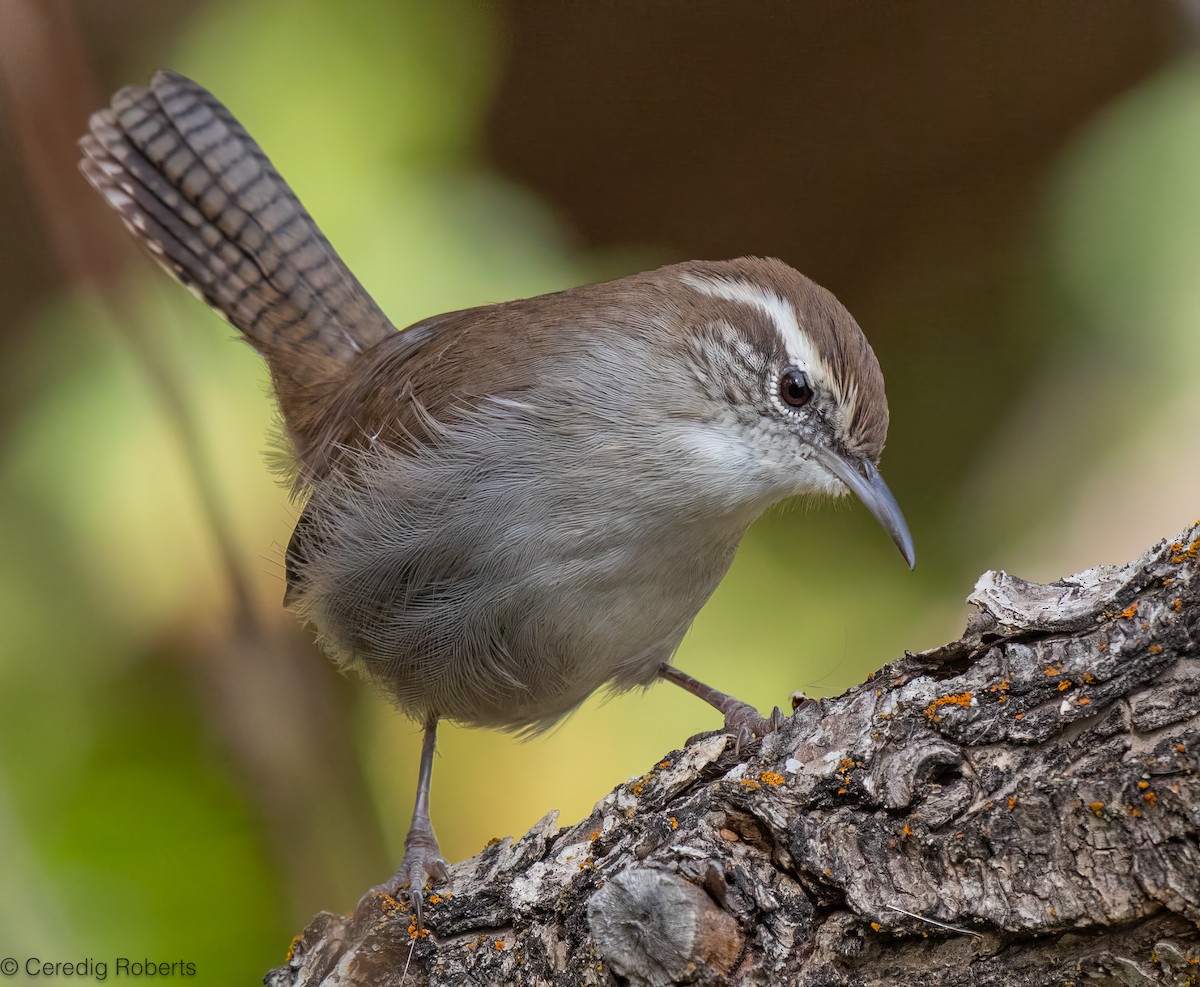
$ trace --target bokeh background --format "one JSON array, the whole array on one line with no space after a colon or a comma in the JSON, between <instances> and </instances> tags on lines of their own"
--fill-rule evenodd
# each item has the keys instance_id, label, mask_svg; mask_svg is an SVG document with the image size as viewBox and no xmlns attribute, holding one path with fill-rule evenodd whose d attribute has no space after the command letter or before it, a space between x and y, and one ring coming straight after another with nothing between
<instances>
[{"instance_id":1,"label":"bokeh background","mask_svg":"<svg viewBox=\"0 0 1200 987\"><path fill-rule=\"evenodd\" d=\"M74 140L113 90L169 66L206 84L245 122L397 325L440 311L552 290L689 258L776 254L833 290L864 325L885 370L894 423L882 468L911 522L920 564L911 575L866 512L846 502L780 510L759 523L678 655L684 669L767 709L797 690L834 694L906 650L929 648L960 633L973 580L988 567L1044 579L1131 556L1200 515L1200 84L1195 12L1182 2L883 2L327 3L316 0L0 0L0 954L64 960L123 957L195 961L200 983L255 982L317 909L347 910L399 860L415 782L419 732L355 680L335 673L281 608L281 553L296 511L262 462L273 413L263 367L223 324L146 261L76 173ZM521 833L552 807L574 821L610 789L718 718L684 693L661 686L647 693L592 700L551 735L523 745L503 735L444 728L434 780L434 821L449 858L469 857L490 837Z\"/></svg>"}]
</instances>

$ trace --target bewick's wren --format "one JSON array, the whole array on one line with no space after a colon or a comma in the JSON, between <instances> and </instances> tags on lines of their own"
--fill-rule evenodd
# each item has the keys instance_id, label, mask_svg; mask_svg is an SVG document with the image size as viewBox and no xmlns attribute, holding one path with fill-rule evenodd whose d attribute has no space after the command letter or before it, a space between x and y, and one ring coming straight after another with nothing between
<instances>
[{"instance_id":1,"label":"bewick's wren","mask_svg":"<svg viewBox=\"0 0 1200 987\"><path fill-rule=\"evenodd\" d=\"M148 87L124 88L94 117L81 144L83 173L166 270L236 326L268 362L307 501L288 548L286 603L316 627L323 645L340 664L357 667L425 730L418 793L403 864L384 888L391 892L447 875L429 819L427 795L439 719L529 733L551 726L602 685L624 690L667 678L711 702L740 736L765 733L777 722L671 668L668 664L691 622L725 573L747 528L768 506L798 493L857 494L913 564L913 547L902 514L876 469L889 422L882 373L859 326L831 294L777 260L750 259L680 264L602 284L436 316L397 332L345 266L256 144L211 93L179 75L161 72Z\"/></svg>"}]
</instances>

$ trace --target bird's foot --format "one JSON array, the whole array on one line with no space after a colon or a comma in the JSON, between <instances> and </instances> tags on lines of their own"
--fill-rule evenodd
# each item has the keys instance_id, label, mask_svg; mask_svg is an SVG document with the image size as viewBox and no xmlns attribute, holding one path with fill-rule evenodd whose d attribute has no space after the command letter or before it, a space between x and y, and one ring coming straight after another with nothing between
<instances>
[{"instance_id":1,"label":"bird's foot","mask_svg":"<svg viewBox=\"0 0 1200 987\"><path fill-rule=\"evenodd\" d=\"M439 844L430 826L418 828L415 824L406 837L404 857L396 873L388 880L369 889L359 903L359 907L373 895L379 894L400 900L406 893L412 907L417 930L423 929L423 890L434 882L450 883L448 862L441 856Z\"/></svg>"},{"instance_id":2,"label":"bird's foot","mask_svg":"<svg viewBox=\"0 0 1200 987\"><path fill-rule=\"evenodd\" d=\"M752 705L731 698L731 702L725 707L725 722L724 731L733 736L735 754L739 754L742 746L748 744L755 738L762 738L780 728L784 719L782 711L776 706L769 717L763 718Z\"/></svg>"},{"instance_id":3,"label":"bird's foot","mask_svg":"<svg viewBox=\"0 0 1200 987\"><path fill-rule=\"evenodd\" d=\"M725 721L723 732L734 735L735 754L740 753L741 747L755 738L761 738L778 729L785 718L777 705L769 718L764 718L750 705L716 689L674 668L668 663L664 663L658 670L659 677L670 681L708 703L724 715ZM700 734L688 740L689 744L693 741L708 734Z\"/></svg>"}]
</instances>

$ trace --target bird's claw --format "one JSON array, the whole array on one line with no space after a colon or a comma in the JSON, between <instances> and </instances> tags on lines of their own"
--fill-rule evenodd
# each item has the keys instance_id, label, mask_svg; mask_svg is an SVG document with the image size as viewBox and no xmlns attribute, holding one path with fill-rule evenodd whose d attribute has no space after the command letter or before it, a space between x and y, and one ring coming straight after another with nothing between
<instances>
[{"instance_id":1,"label":"bird's claw","mask_svg":"<svg viewBox=\"0 0 1200 987\"><path fill-rule=\"evenodd\" d=\"M742 746L748 744L755 738L762 738L782 727L784 717L780 708L775 706L769 718L764 718L749 704L739 702L726 711L724 731L733 735L735 755L740 753Z\"/></svg>"},{"instance_id":2,"label":"bird's claw","mask_svg":"<svg viewBox=\"0 0 1200 987\"><path fill-rule=\"evenodd\" d=\"M406 892L412 908L417 929L423 929L423 891L430 883L450 883L449 865L441 855L438 843L431 831L411 830L407 837L404 857L396 873L386 881L369 889L359 901L359 907L373 895L380 894L399 900Z\"/></svg>"}]
</instances>

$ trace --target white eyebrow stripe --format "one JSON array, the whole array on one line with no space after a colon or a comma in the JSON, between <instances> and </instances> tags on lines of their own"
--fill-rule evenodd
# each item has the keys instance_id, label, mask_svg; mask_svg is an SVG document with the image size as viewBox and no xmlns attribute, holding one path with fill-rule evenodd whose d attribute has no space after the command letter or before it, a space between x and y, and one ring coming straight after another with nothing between
<instances>
[{"instance_id":1,"label":"white eyebrow stripe","mask_svg":"<svg viewBox=\"0 0 1200 987\"><path fill-rule=\"evenodd\" d=\"M784 347L792 364L815 373L829 386L836 387L832 374L816 352L807 334L800 328L794 307L788 300L772 290L740 280L720 277L706 278L688 273L681 275L681 281L691 288L709 296L754 307L768 316L772 321L784 342Z\"/></svg>"}]
</instances>

